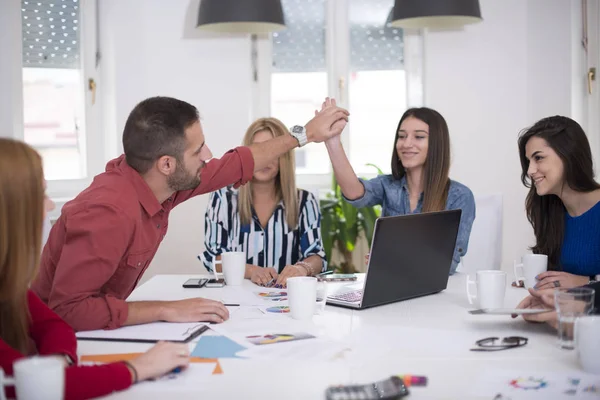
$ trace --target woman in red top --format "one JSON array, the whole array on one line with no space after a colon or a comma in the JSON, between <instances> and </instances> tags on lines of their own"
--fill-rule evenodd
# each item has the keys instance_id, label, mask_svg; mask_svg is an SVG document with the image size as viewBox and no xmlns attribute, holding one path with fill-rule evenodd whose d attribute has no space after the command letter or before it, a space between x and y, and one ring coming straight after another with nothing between
<instances>
[{"instance_id":1,"label":"woman in red top","mask_svg":"<svg viewBox=\"0 0 600 400\"><path fill-rule=\"evenodd\" d=\"M185 367L189 362L189 350L187 345L168 343L159 343L144 354L129 362L121 362L96 366L78 366L76 350L77 342L73 329L52 311L28 288L38 269L43 221L48 205L52 204L46 197L41 158L32 148L22 142L0 138L0 366L8 376L13 374L13 362L21 358L33 355L55 355L64 359L66 368L65 399L85 399L102 396L118 390L122 390L139 381L160 376L178 367ZM14 389L8 388L6 395L14 398Z\"/></svg>"}]
</instances>

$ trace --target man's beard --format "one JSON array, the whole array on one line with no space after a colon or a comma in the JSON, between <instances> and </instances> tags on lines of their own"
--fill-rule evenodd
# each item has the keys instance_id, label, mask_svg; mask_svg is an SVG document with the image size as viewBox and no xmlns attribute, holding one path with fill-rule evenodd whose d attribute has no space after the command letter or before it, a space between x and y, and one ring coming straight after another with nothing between
<instances>
[{"instance_id":1,"label":"man's beard","mask_svg":"<svg viewBox=\"0 0 600 400\"><path fill-rule=\"evenodd\" d=\"M194 189L199 186L201 180L197 175L193 175L189 173L184 169L183 162L178 160L176 169L175 173L167 177L167 182L170 189L176 191L190 190Z\"/></svg>"}]
</instances>

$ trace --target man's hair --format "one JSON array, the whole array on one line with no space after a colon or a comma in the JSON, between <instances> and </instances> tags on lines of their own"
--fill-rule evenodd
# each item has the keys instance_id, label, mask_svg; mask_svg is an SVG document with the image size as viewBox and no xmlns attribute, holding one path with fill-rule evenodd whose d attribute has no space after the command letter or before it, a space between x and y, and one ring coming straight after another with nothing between
<instances>
[{"instance_id":1,"label":"man's hair","mask_svg":"<svg viewBox=\"0 0 600 400\"><path fill-rule=\"evenodd\" d=\"M132 110L126 122L123 134L123 145L127 163L141 174L146 173L159 158L166 155L174 157L178 160L182 160L182 154L186 147L185 130L199 120L198 110L192 104L170 97L153 97L142 101Z\"/></svg>"}]
</instances>

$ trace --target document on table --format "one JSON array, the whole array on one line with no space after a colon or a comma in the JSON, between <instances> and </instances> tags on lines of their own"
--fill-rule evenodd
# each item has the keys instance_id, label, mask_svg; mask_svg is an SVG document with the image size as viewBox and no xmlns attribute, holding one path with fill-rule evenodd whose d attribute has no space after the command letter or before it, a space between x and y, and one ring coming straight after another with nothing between
<instances>
[{"instance_id":1,"label":"document on table","mask_svg":"<svg viewBox=\"0 0 600 400\"><path fill-rule=\"evenodd\" d=\"M312 338L311 339L299 340L271 344L269 345L258 345L237 353L238 356L256 359L286 359L298 361L314 362L321 361L331 361L349 349L349 346L344 343L334 341L326 339Z\"/></svg>"},{"instance_id":2,"label":"document on table","mask_svg":"<svg viewBox=\"0 0 600 400\"><path fill-rule=\"evenodd\" d=\"M140 390L150 390L155 391L166 390L170 392L179 391L177 390L186 391L192 390L197 391L201 384L199 383L205 380L209 380L213 374L214 364L190 364L187 368L180 372L176 373L171 373L152 381L146 381L136 384L133 388L135 391Z\"/></svg>"},{"instance_id":3,"label":"document on table","mask_svg":"<svg viewBox=\"0 0 600 400\"><path fill-rule=\"evenodd\" d=\"M266 319L246 320L242 323L234 320L230 320L220 324L211 325L210 329L221 335L228 337L244 347L251 347L255 344L248 340L249 336L263 335L266 334L306 333L318 338L318 328L310 321L298 321L290 318L284 319L274 319L268 318Z\"/></svg>"},{"instance_id":4,"label":"document on table","mask_svg":"<svg viewBox=\"0 0 600 400\"><path fill-rule=\"evenodd\" d=\"M227 304L239 304L242 306L263 306L284 304L287 305L287 292L285 289L257 288L253 291L241 288L241 287L226 287L223 290L221 296L222 301Z\"/></svg>"},{"instance_id":5,"label":"document on table","mask_svg":"<svg viewBox=\"0 0 600 400\"><path fill-rule=\"evenodd\" d=\"M247 348L230 339L225 336L206 335L208 336L201 336L194 349L191 354L193 357L210 358L238 358L236 353Z\"/></svg>"},{"instance_id":6,"label":"document on table","mask_svg":"<svg viewBox=\"0 0 600 400\"><path fill-rule=\"evenodd\" d=\"M77 332L76 337L80 340L114 341L152 343L160 341L166 341L186 343L197 337L208 330L208 323L199 322L183 323L161 322L152 322L154 323L126 326L112 330L98 330ZM230 316L234 315L241 307L236 306L227 306Z\"/></svg>"},{"instance_id":7,"label":"document on table","mask_svg":"<svg viewBox=\"0 0 600 400\"><path fill-rule=\"evenodd\" d=\"M494 369L488 370L476 379L472 391L472 395L481 397L517 400L524 399L555 399L559 400L580 399L600 399L600 376L588 374L576 370L563 372L542 372L535 370L528 371L522 370L513 370Z\"/></svg>"},{"instance_id":8,"label":"document on table","mask_svg":"<svg viewBox=\"0 0 600 400\"><path fill-rule=\"evenodd\" d=\"M142 355L144 353L120 353L116 354L94 354L82 355L80 358L80 362L84 365L92 365L100 363L100 364L132 360ZM190 359L190 363L209 364L213 374L222 374L223 372L218 359L214 358L201 358L193 356Z\"/></svg>"},{"instance_id":9,"label":"document on table","mask_svg":"<svg viewBox=\"0 0 600 400\"><path fill-rule=\"evenodd\" d=\"M258 319L262 319L270 317L270 316L261 311L259 306L243 306L232 316L230 313L230 320L235 320Z\"/></svg>"},{"instance_id":10,"label":"document on table","mask_svg":"<svg viewBox=\"0 0 600 400\"><path fill-rule=\"evenodd\" d=\"M127 326L112 330L98 330L77 332L76 337L80 340L118 341L129 342L142 342L151 343L160 341L187 342L200 335L208 329L208 324L204 323L183 323L155 322L153 323Z\"/></svg>"}]
</instances>

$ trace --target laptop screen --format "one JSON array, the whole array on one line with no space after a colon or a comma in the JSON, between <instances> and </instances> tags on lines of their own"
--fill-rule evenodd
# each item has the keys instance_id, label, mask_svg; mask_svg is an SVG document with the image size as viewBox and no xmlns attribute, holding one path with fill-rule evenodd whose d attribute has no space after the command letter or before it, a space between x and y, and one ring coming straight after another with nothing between
<instances>
[{"instance_id":1,"label":"laptop screen","mask_svg":"<svg viewBox=\"0 0 600 400\"><path fill-rule=\"evenodd\" d=\"M387 217L382 217L377 220L372 242L371 250L363 297L362 307L369 307L438 292L446 288L460 222L462 210L449 210L445 211Z\"/></svg>"}]
</instances>

